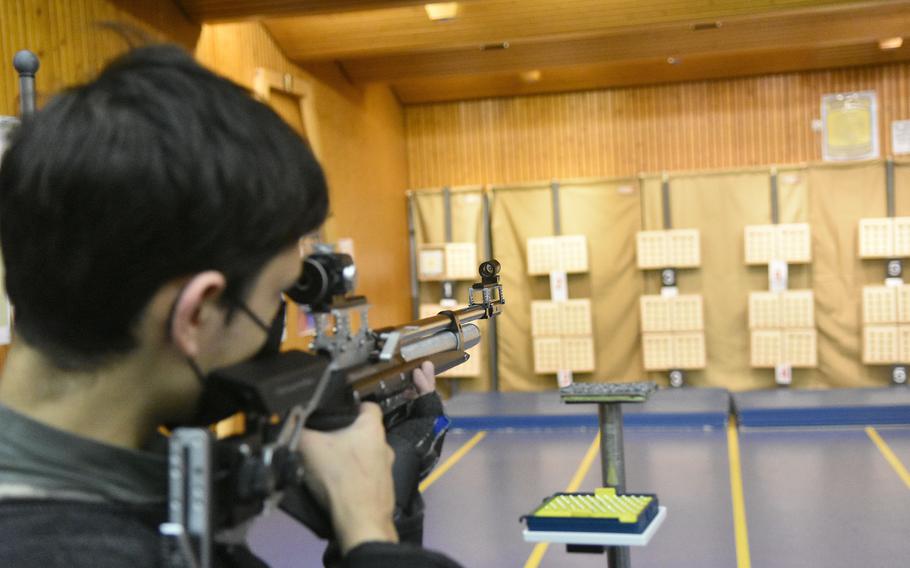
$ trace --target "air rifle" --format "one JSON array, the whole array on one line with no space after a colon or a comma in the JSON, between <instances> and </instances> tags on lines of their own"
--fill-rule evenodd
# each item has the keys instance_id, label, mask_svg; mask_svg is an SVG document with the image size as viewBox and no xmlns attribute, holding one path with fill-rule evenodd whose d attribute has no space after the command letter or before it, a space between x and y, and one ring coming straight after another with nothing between
<instances>
[{"instance_id":1,"label":"air rifle","mask_svg":"<svg viewBox=\"0 0 910 568\"><path fill-rule=\"evenodd\" d=\"M479 266L479 281L470 287L468 306L397 326L371 330L368 323L369 306L365 298L351 295L356 284L356 268L350 256L321 250L304 259L300 280L285 293L291 300L309 307L315 316L316 332L311 352L285 351L216 371L207 379L201 405L206 424L243 412L245 432L215 441L209 428L176 428L169 439L169 481L168 522L160 525L166 565L173 568L208 568L212 566L214 545L228 546L242 543L251 520L282 502L285 492L301 487L304 474L298 449L302 427L331 431L349 425L357 416L359 403L369 401L380 405L388 429L406 419L413 397L412 372L427 360L433 363L438 374L469 360L466 351L480 342L480 331L475 322L500 315L504 302L497 260L488 260Z\"/></svg>"}]
</instances>

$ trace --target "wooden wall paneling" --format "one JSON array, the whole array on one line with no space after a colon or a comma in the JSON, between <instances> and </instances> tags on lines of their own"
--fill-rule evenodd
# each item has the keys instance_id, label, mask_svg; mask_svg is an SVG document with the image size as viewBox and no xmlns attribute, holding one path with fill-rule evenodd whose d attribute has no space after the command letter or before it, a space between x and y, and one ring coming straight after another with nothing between
<instances>
[{"instance_id":1,"label":"wooden wall paneling","mask_svg":"<svg viewBox=\"0 0 910 568\"><path fill-rule=\"evenodd\" d=\"M289 125L303 138L308 137L305 118L308 114L305 109L311 104L311 97L306 79L290 73L283 73L263 67L257 67L254 72L252 93L261 101L267 104ZM306 317L306 313L298 303L288 299L285 323L286 335L282 345L283 350L297 349L308 350L313 337L307 335L302 336L300 332L303 328L301 319ZM315 148L314 153L319 155Z\"/></svg>"},{"instance_id":2,"label":"wooden wall paneling","mask_svg":"<svg viewBox=\"0 0 910 568\"><path fill-rule=\"evenodd\" d=\"M302 108L304 104L302 100L298 97L281 92L276 92L271 94L269 101L269 106L302 137L306 137L307 133Z\"/></svg>"},{"instance_id":3,"label":"wooden wall paneling","mask_svg":"<svg viewBox=\"0 0 910 568\"><path fill-rule=\"evenodd\" d=\"M315 79L285 57L281 50L261 24L253 22L203 24L195 53L198 60L209 67L251 91L256 92L256 77L265 74L267 81L280 82L275 76L282 77L286 74L294 78L292 88L309 90L309 86ZM316 110L316 103L313 97L304 97L302 105L303 120L306 125L306 134L315 154L321 158L321 133L319 115Z\"/></svg>"},{"instance_id":4,"label":"wooden wall paneling","mask_svg":"<svg viewBox=\"0 0 910 568\"><path fill-rule=\"evenodd\" d=\"M145 28L162 37L191 49L196 45L200 32L200 26L189 19L176 0L107 0L118 9L118 21L125 14L130 15L130 20L139 23ZM55 0L61 5L75 4L71 0ZM100 4L95 2L95 7ZM101 21L100 18L93 21Z\"/></svg>"},{"instance_id":5,"label":"wooden wall paneling","mask_svg":"<svg viewBox=\"0 0 910 568\"><path fill-rule=\"evenodd\" d=\"M828 93L870 89L877 91L880 114L879 126L883 156L890 152L890 121L910 118L910 62L885 65L571 93L405 106L410 186L416 187L477 183L511 183L541 179L598 176L624 176L669 170L697 170L818 161L820 157L820 135L811 129L812 120L820 117L820 97Z\"/></svg>"},{"instance_id":6,"label":"wooden wall paneling","mask_svg":"<svg viewBox=\"0 0 910 568\"><path fill-rule=\"evenodd\" d=\"M253 82L257 68L265 68L283 74L303 75L301 68L292 63L283 55L282 51L260 24L248 22L240 23L210 24L203 25L196 49L196 56L199 61L248 89L253 90Z\"/></svg>"},{"instance_id":7,"label":"wooden wall paneling","mask_svg":"<svg viewBox=\"0 0 910 568\"><path fill-rule=\"evenodd\" d=\"M289 125L302 137L306 138L305 111L307 91L304 87L304 81L297 77L260 67L254 72L254 95L267 104ZM301 336L300 332L301 326L299 320L306 317L297 303L287 299L287 309L285 321L286 336L282 344L282 350L298 349L303 350L309 349L312 336Z\"/></svg>"},{"instance_id":8,"label":"wooden wall paneling","mask_svg":"<svg viewBox=\"0 0 910 568\"><path fill-rule=\"evenodd\" d=\"M0 3L0 98L0 113L10 115L18 114L18 79L10 63L15 52L21 49L30 49L38 54L42 64L36 79L40 102L64 87L90 79L105 63L125 50L127 45L116 33L104 30L99 24L110 20L136 27L155 38L175 42L191 48L199 29L184 17L171 0L153 0L142 2L135 0L6 0Z\"/></svg>"},{"instance_id":9,"label":"wooden wall paneling","mask_svg":"<svg viewBox=\"0 0 910 568\"><path fill-rule=\"evenodd\" d=\"M314 80L311 84L315 125L320 131L320 159L326 172L330 190L330 215L324 232L330 241L346 237L353 238L359 274L358 293L368 296L372 306L370 323L375 326L390 325L410 320L409 256L406 211L407 166L403 110L387 86L373 85L362 88L350 85L334 64L307 67L307 71ZM308 118L307 128L314 126Z\"/></svg>"},{"instance_id":10,"label":"wooden wall paneling","mask_svg":"<svg viewBox=\"0 0 910 568\"><path fill-rule=\"evenodd\" d=\"M408 273L407 225L404 192L407 187L406 152L402 109L387 86L352 86L333 63L302 68L289 61L265 29L258 22L204 24L197 49L197 57L204 63L252 91L257 67L301 77L305 81L304 120L307 136L326 173L329 186L331 212L325 228L325 236L330 241L348 237L353 238L360 279L359 293L366 295L372 302L371 325L389 325L410 319Z\"/></svg>"}]
</instances>

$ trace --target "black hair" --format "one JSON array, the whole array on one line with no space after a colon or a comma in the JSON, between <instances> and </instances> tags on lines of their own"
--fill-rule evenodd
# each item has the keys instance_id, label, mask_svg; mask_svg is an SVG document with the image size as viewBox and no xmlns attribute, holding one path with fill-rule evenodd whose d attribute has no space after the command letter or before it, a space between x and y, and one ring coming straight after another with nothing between
<instances>
[{"instance_id":1,"label":"black hair","mask_svg":"<svg viewBox=\"0 0 910 568\"><path fill-rule=\"evenodd\" d=\"M154 293L167 282L205 270L219 270L227 277L226 301L241 299L268 259L323 223L329 205L324 175L306 142L269 108L253 99L243 88L205 69L177 46L157 45L135 48L108 65L95 80L61 93L17 129L0 167L0 234L8 294L15 309L15 333L62 368L84 368L98 365L111 355L125 353L136 347L135 326Z\"/></svg>"}]
</instances>

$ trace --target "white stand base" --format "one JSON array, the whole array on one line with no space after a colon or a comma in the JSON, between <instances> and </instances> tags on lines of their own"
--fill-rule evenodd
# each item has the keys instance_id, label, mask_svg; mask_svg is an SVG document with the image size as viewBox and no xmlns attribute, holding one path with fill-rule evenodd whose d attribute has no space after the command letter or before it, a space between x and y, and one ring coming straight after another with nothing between
<instances>
[{"instance_id":1,"label":"white stand base","mask_svg":"<svg viewBox=\"0 0 910 568\"><path fill-rule=\"evenodd\" d=\"M646 546L667 517L667 508L661 505L658 512L644 532L638 534L632 533L597 533L564 531L560 532L550 531L535 531L523 530L523 537L526 542L547 542L568 544L618 546Z\"/></svg>"}]
</instances>

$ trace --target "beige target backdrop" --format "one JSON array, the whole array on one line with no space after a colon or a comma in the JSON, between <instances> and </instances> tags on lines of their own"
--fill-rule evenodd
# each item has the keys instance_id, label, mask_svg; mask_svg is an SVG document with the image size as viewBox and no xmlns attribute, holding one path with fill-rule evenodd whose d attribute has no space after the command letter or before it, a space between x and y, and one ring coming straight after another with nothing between
<instances>
[{"instance_id":1,"label":"beige target backdrop","mask_svg":"<svg viewBox=\"0 0 910 568\"><path fill-rule=\"evenodd\" d=\"M812 243L812 263L789 266L789 290L813 290L817 335L818 367L793 370L794 388L853 387L888 384L888 367L862 364L862 286L883 283L886 262L858 258L858 227L860 219L886 216L885 162L877 161L785 167L777 168L779 223L810 223ZM700 231L702 266L678 271L679 292L703 295L707 368L688 373L688 384L742 390L774 387L773 370L750 367L749 292L768 290L768 267L745 265L744 227L771 223L771 168L669 174L672 228L694 228ZM641 295L660 293L659 272L638 270L635 257L635 235L640 230L663 230L662 174L629 179L559 180L562 235L585 234L588 243L590 272L569 275L569 298L591 298L596 361L596 372L575 374L579 381L628 381L653 379L666 384L665 373L647 373L643 370L638 302ZM490 200L494 256L502 263L506 310L499 323L499 378L503 391L535 391L556 388L555 375L534 374L531 326L531 301L550 299L548 278L527 275L527 238L554 235L551 182L531 184L486 188ZM419 242L430 242L442 239L442 198L438 190L421 193L415 203ZM482 207L471 199L463 200L453 193L453 227L458 239L474 240L482 248ZM910 161L895 163L896 216L910 215ZM488 374L465 388L487 389L490 383ZM422 285L421 298L430 301L436 293ZM465 195L479 195L483 188L473 187Z\"/></svg>"}]
</instances>

